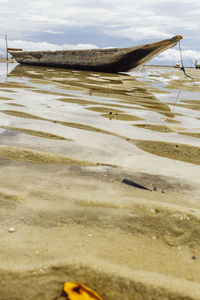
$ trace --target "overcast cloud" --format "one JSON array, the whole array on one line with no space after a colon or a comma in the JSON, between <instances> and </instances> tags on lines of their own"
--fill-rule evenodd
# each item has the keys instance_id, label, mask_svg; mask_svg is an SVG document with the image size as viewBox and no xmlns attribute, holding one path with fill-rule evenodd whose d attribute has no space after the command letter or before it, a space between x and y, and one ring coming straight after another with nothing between
<instances>
[{"instance_id":1,"label":"overcast cloud","mask_svg":"<svg viewBox=\"0 0 200 300\"><path fill-rule=\"evenodd\" d=\"M200 59L200 45L199 41L200 29L200 2L196 0L150 0L130 0L127 2L120 0L59 0L55 1L51 0L0 0L0 16L1 20L0 27L0 53L5 52L5 42L4 35L8 34L9 47L19 47L25 50L46 50L86 48L105 47L122 47L153 42L181 34L184 38L181 42L182 53L185 65L192 64L195 59ZM177 45L176 47L163 53L153 60L156 63L174 63L180 61L180 55Z\"/></svg>"}]
</instances>

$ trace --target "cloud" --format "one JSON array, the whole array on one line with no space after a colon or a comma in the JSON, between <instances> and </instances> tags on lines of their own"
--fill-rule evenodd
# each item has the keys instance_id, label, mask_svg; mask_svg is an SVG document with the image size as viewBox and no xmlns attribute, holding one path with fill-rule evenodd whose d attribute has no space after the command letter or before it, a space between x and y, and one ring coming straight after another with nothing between
<instances>
[{"instance_id":1,"label":"cloud","mask_svg":"<svg viewBox=\"0 0 200 300\"><path fill-rule=\"evenodd\" d=\"M77 45L69 44L65 44L59 45L46 42L37 42L18 40L13 40L10 42L10 46L8 43L8 47L15 48L21 48L25 51L36 51L49 50L53 51L58 50L63 50L83 49L90 49L99 48L95 45L89 44L75 44ZM2 39L0 39L0 49L1 49L5 51L5 41Z\"/></svg>"},{"instance_id":2,"label":"cloud","mask_svg":"<svg viewBox=\"0 0 200 300\"><path fill-rule=\"evenodd\" d=\"M138 28L136 26L132 27L128 27L116 30L117 29L113 27L112 29L106 30L104 32L112 36L125 37L131 38L132 40L136 41L153 38L154 39L160 39L162 36L162 39L166 39L172 37L172 34L170 34L160 31L159 28L153 27L154 26L148 27L146 27L142 26Z\"/></svg>"},{"instance_id":3,"label":"cloud","mask_svg":"<svg viewBox=\"0 0 200 300\"><path fill-rule=\"evenodd\" d=\"M200 24L200 20L196 17L194 22L194 16L197 14L189 14L183 9L184 5L177 5L177 2L153 0L150 3L146 0L141 1L131 0L127 3L116 0L106 0L108 1L99 0L96 4L92 1L77 0L71 1L57 0L56 3L52 0L36 0L32 1L18 0L3 0L1 10L1 19L0 32L6 32L13 37L16 36L17 38L35 31L44 31L46 30L57 31L56 28L62 26L64 31L66 28L75 27L82 28L90 26L95 26L100 27L105 34L113 35L125 36L133 40L139 39L143 39L147 37L163 38L170 34L174 34L174 30L181 28L186 30L193 29ZM168 3L171 9L170 13L166 14L162 7ZM200 5L192 1L194 5L192 10L200 9ZM189 1L183 1L186 5ZM181 8L181 14L178 13Z\"/></svg>"},{"instance_id":4,"label":"cloud","mask_svg":"<svg viewBox=\"0 0 200 300\"><path fill-rule=\"evenodd\" d=\"M157 56L156 60L159 61L176 61L180 62L181 58L180 60L180 51L172 48L164 52ZM200 60L200 51L188 50L183 50L182 52L181 50L181 55L183 59L183 61L186 60Z\"/></svg>"}]
</instances>

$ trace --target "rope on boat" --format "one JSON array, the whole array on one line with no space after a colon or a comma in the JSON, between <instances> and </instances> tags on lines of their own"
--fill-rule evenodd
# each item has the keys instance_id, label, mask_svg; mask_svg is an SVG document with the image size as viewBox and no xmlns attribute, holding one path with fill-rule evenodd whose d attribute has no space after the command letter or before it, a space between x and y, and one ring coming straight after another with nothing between
<instances>
[{"instance_id":1,"label":"rope on boat","mask_svg":"<svg viewBox=\"0 0 200 300\"><path fill-rule=\"evenodd\" d=\"M184 73L186 77L187 76L189 78L193 79L191 76L187 75L183 64L182 52L181 51L180 41L178 42L179 44L179 49L181 62L181 66L180 71L181 69Z\"/></svg>"}]
</instances>

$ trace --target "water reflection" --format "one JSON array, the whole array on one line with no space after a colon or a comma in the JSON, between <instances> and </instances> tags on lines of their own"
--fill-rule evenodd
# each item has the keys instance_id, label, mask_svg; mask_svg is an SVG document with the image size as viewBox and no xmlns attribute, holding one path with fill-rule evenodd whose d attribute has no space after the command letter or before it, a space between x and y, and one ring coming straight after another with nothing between
<instances>
[{"instance_id":1,"label":"water reflection","mask_svg":"<svg viewBox=\"0 0 200 300\"><path fill-rule=\"evenodd\" d=\"M9 79L22 78L27 82L36 88L34 92L54 94L57 89L70 90L71 96L75 95L79 95L91 100L91 97L87 97L87 95L97 97L101 97L101 103L93 103L98 105L102 104L105 106L119 107L127 109L143 109L158 112L173 119L174 115L171 111L169 106L164 103L159 101L149 90L147 86L136 78L127 74L108 74L83 71L77 71L61 69L52 69L44 67L23 66L19 65L9 74ZM72 100L66 99L66 101L73 103L77 103L77 99L70 98ZM83 99L78 103L81 105L92 104L84 102L87 100ZM44 84L49 86L44 89ZM40 85L42 89L38 89ZM97 98L98 102L100 99ZM109 104L107 103L109 99Z\"/></svg>"},{"instance_id":2,"label":"water reflection","mask_svg":"<svg viewBox=\"0 0 200 300\"><path fill-rule=\"evenodd\" d=\"M12 63L13 64L9 63L0 63L0 82L7 82L7 77L10 72L16 67L16 64Z\"/></svg>"}]
</instances>

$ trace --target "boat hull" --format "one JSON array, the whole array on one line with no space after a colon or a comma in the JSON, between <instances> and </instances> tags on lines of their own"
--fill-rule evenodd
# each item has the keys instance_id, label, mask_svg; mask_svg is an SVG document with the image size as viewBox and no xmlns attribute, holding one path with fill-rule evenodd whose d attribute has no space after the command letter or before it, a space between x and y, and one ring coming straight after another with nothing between
<instances>
[{"instance_id":1,"label":"boat hull","mask_svg":"<svg viewBox=\"0 0 200 300\"><path fill-rule=\"evenodd\" d=\"M176 37L158 42L137 47L123 48L100 49L82 50L71 50L49 51L21 51L21 49L8 49L9 52L14 58L18 63L32 65L39 65L44 66L59 67L78 70L88 70L100 72L110 72L108 73L126 72L139 66L145 63L161 52L176 45L178 41L183 38L180 36L176 36Z\"/></svg>"}]
</instances>

